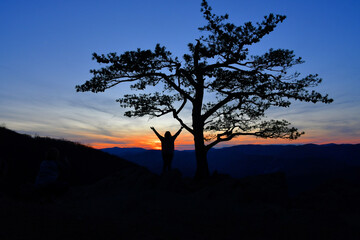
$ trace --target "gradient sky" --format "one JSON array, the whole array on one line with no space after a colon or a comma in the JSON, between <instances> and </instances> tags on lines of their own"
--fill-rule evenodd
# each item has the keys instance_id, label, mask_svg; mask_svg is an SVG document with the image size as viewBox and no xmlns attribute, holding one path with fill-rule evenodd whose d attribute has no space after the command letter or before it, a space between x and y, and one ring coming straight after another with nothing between
<instances>
[{"instance_id":1,"label":"gradient sky","mask_svg":"<svg viewBox=\"0 0 360 240\"><path fill-rule=\"evenodd\" d=\"M197 28L205 24L200 11L200 0L151 0L114 1L108 0L95 1L65 0L36 0L32 1L2 0L0 4L0 124L19 132L56 138L63 138L96 147L133 147L158 148L159 143L149 127L153 126L162 133L168 129L174 133L179 127L178 123L170 117L153 119L143 118L130 119L123 116L124 110L114 101L123 94L129 92L127 87L117 87L100 94L75 92L75 85L81 84L91 77L89 69L101 67L90 58L92 53L121 52L138 48L153 49L156 43L160 43L180 58L187 50L187 43L193 42L200 34ZM231 22L240 25L247 21L261 21L263 17L269 13L285 14L288 18L259 43L255 45L253 54L259 54L270 48L285 48L294 50L296 55L301 57L307 62L294 68L303 74L318 73L325 81L315 90L328 93L336 101L329 105L322 104L298 103L287 109L275 109L269 112L269 117L288 120L307 133L297 141L263 140L250 137L240 138L227 143L227 145L257 143L269 144L280 143L360 143L360 59L360 0L311 0L278 1L264 0L243 1L235 0L208 0L216 14L229 13ZM192 149L192 137L184 131L177 140L177 149Z\"/></svg>"}]
</instances>

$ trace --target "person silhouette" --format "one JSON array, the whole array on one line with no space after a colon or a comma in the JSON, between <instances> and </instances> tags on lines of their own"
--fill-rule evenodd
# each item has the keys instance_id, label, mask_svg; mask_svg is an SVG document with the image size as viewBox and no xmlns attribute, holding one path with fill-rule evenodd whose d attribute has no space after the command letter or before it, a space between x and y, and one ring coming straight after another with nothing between
<instances>
[{"instance_id":1,"label":"person silhouette","mask_svg":"<svg viewBox=\"0 0 360 240\"><path fill-rule=\"evenodd\" d=\"M174 136L173 137L169 131L166 131L164 137L159 134L155 129L154 127L150 127L154 132L157 136L161 142L162 149L163 167L163 174L167 171L171 170L171 166L174 153L174 143L177 137L181 132L183 128L182 126L179 130L178 130Z\"/></svg>"}]
</instances>

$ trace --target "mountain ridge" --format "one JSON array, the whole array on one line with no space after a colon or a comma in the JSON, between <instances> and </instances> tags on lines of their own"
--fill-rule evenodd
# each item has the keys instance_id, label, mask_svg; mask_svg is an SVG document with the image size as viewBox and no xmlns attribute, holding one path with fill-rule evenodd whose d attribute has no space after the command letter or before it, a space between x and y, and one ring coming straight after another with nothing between
<instances>
[{"instance_id":1,"label":"mountain ridge","mask_svg":"<svg viewBox=\"0 0 360 240\"><path fill-rule=\"evenodd\" d=\"M208 154L208 159L209 169L212 174L215 171L225 174L229 174L232 177L239 178L277 172L284 172L287 176L291 190L294 194L306 190L313 188L325 181L336 178L343 178L357 182L360 182L360 144L326 144L322 145L312 144L306 144L304 145L240 145L217 149L211 149ZM113 154L145 167L155 173L160 174L162 170L161 150L143 150L138 152L134 151L132 152L121 149L110 148L101 150ZM192 177L195 171L196 165L194 150L188 150L184 151L175 151L173 162L173 168L177 168L186 177Z\"/></svg>"}]
</instances>

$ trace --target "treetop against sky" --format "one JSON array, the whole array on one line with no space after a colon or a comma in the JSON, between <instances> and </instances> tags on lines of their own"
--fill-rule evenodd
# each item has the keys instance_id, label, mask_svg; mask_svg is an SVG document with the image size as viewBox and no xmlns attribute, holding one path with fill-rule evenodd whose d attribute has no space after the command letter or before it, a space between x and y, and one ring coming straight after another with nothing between
<instances>
[{"instance_id":1,"label":"treetop against sky","mask_svg":"<svg viewBox=\"0 0 360 240\"><path fill-rule=\"evenodd\" d=\"M77 94L72 87L79 84L91 77L89 70L100 66L91 60L91 53L121 52L138 49L153 49L157 43L162 44L175 55L180 56L187 51L187 44L200 36L197 28L205 24L200 12L200 1L152 1L138 1L130 2L96 1L64 1L60 2L38 1L32 3L25 1L1 1L0 6L0 28L2 35L0 42L0 124L5 124L8 128L27 133L73 140L98 147L107 146L137 146L152 148L159 146L149 127L153 125L161 132L168 130L175 132L179 126L177 122L170 118L160 119L127 119L123 117L124 110L113 100L128 92L126 87L111 90L103 94ZM360 32L359 1L333 1L325 5L317 1L256 1L243 3L233 0L209 1L215 13L220 15L228 13L230 22L240 25L248 21L258 22L268 13L283 14L288 18L251 50L256 54L262 54L270 48L285 48L293 50L296 56L300 56L306 61L297 70L305 75L311 73L318 73L324 81L316 90L330 95L336 101L330 105L294 104L291 109L277 110L270 110L269 117L279 119L287 119L296 127L307 133L294 143L356 143L360 142L360 97L358 93L360 79L356 71L358 63ZM290 143L286 141L266 140L244 137L230 144L251 143ZM177 141L179 149L191 148L192 137L183 132Z\"/></svg>"}]
</instances>

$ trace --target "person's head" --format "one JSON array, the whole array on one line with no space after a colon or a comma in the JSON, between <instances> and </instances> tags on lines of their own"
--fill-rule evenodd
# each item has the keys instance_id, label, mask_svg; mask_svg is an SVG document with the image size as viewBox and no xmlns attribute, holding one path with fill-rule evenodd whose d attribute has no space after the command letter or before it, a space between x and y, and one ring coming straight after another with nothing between
<instances>
[{"instance_id":1,"label":"person's head","mask_svg":"<svg viewBox=\"0 0 360 240\"><path fill-rule=\"evenodd\" d=\"M165 138L170 138L171 137L171 133L168 131L166 131L165 134Z\"/></svg>"},{"instance_id":2,"label":"person's head","mask_svg":"<svg viewBox=\"0 0 360 240\"><path fill-rule=\"evenodd\" d=\"M53 147L51 148L50 148L46 155L46 160L51 161L57 161L59 157L59 152L57 148Z\"/></svg>"}]
</instances>

